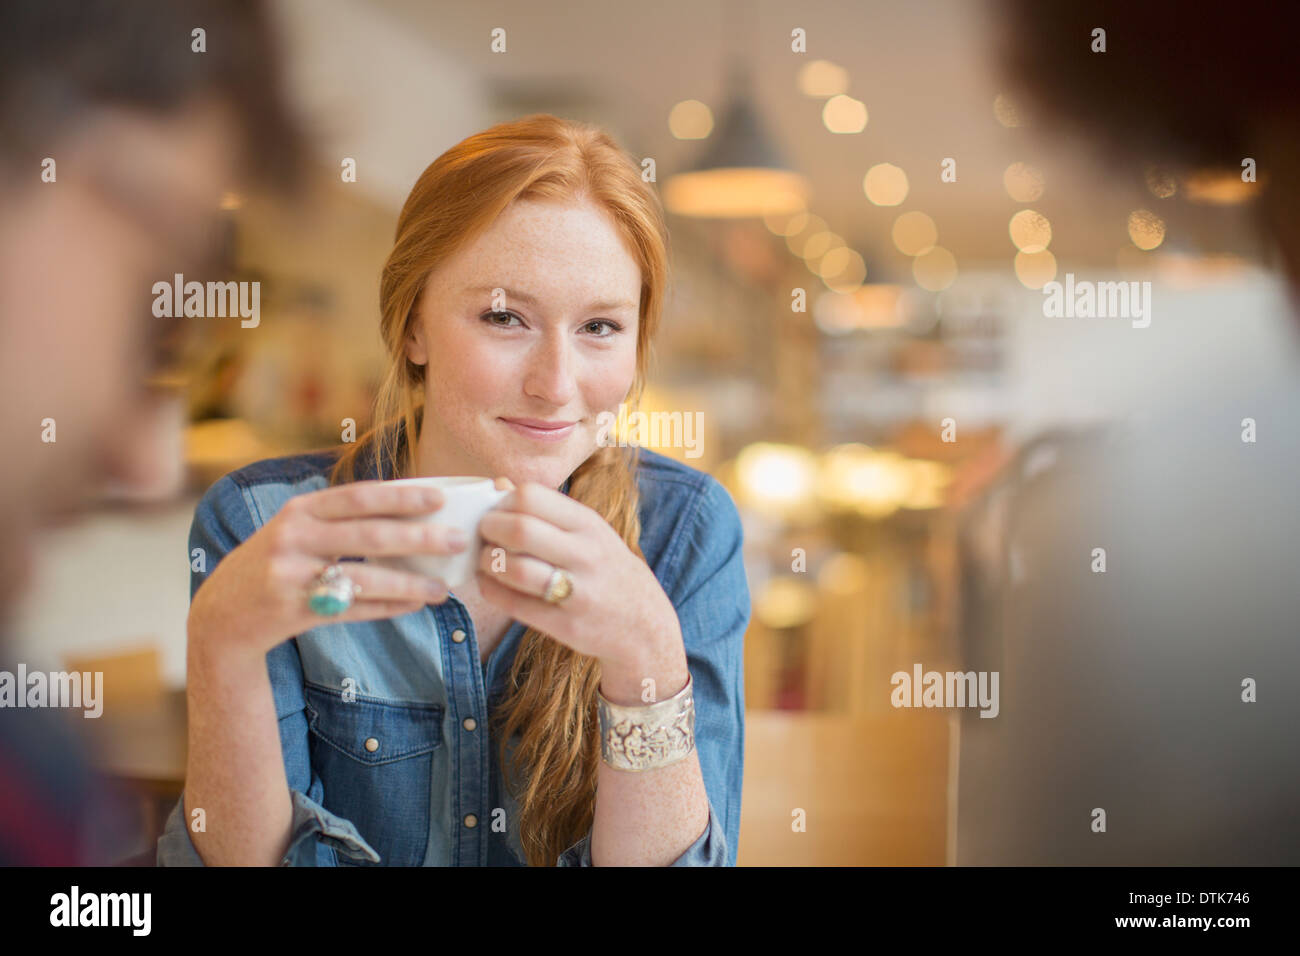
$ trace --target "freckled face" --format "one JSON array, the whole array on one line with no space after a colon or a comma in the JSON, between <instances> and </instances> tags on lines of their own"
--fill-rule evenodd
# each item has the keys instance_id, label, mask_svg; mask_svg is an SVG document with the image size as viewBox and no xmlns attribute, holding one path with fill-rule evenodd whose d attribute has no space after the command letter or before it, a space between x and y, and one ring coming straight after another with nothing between
<instances>
[{"instance_id":1,"label":"freckled face","mask_svg":"<svg viewBox=\"0 0 1300 956\"><path fill-rule=\"evenodd\" d=\"M595 450L601 411L615 413L634 382L641 273L607 213L591 203L518 202L509 207L486 232L435 271L428 280L407 350L412 361L426 365L426 414L419 444L420 475L506 475L516 482L535 481L557 489Z\"/></svg>"}]
</instances>

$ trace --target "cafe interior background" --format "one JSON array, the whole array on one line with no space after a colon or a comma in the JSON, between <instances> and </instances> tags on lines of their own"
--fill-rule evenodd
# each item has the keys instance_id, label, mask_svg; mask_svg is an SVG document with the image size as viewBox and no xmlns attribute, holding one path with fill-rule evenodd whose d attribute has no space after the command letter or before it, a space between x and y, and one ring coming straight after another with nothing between
<instances>
[{"instance_id":1,"label":"cafe interior background","mask_svg":"<svg viewBox=\"0 0 1300 956\"><path fill-rule=\"evenodd\" d=\"M308 202L290 213L267 197L229 193L222 204L241 279L262 282L261 324L203 318L191 361L177 380L182 490L149 498L104 501L85 522L53 532L42 545L35 587L16 625L28 662L106 673L106 712L89 729L98 765L140 795L140 851L147 849L184 783L187 535L197 498L218 477L253 460L337 444L344 418L364 425L383 359L377 327L378 278L402 200L424 166L459 139L499 121L542 111L601 124L637 158L652 157L672 236L675 278L644 409L699 414L698 447L651 446L720 478L741 508L753 617L745 642L746 750L739 865L952 864L977 820L961 814L960 741L975 712L892 708L890 674L901 669L966 670L974 640L997 640L967 626L972 599L995 605L1007 581L1000 519L1026 475L1026 451L1057 435L1130 417L1209 376L1242 379L1277 362L1282 291L1246 224L1252 192L1217 175L1176 177L1154 165L1143 180L1125 181L1092 162L1083 142L1041 132L1030 109L1001 85L989 11L970 3L697 4L431 3L414 0L278 2L293 97L316 137ZM1046 320L1041 287L1073 270L1103 279L1153 281L1173 322ZM1223 315L1234 316L1231 353L1222 350ZM506 29L506 53L490 49L495 27ZM806 31L806 53L791 50L794 29ZM355 183L341 177L343 158L355 159ZM796 808L815 826L791 827Z\"/></svg>"}]
</instances>

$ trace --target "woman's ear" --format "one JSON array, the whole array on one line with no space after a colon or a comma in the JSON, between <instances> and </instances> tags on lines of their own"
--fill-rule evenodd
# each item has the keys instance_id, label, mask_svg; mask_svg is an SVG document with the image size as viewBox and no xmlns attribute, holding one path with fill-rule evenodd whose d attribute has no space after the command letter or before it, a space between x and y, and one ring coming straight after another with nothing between
<instances>
[{"instance_id":1,"label":"woman's ear","mask_svg":"<svg viewBox=\"0 0 1300 956\"><path fill-rule=\"evenodd\" d=\"M422 325L417 318L411 323L406 340L406 351L407 357L414 365L427 365L428 356L424 341L424 334Z\"/></svg>"}]
</instances>

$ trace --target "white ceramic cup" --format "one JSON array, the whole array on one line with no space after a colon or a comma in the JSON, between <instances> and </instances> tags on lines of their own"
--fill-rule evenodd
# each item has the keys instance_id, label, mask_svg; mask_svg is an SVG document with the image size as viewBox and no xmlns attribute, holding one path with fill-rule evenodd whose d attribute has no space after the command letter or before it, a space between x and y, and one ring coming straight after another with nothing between
<instances>
[{"instance_id":1,"label":"white ceramic cup","mask_svg":"<svg viewBox=\"0 0 1300 956\"><path fill-rule=\"evenodd\" d=\"M426 514L399 516L408 521L426 521L458 528L465 533L469 545L464 551L449 555L435 554L416 554L385 556L373 558L374 563L394 569L424 574L442 580L450 589L463 585L474 577L483 543L478 531L478 525L483 516L509 494L509 490L497 490L492 478L465 476L423 477L390 480L388 484L436 487L444 491L445 501L442 507Z\"/></svg>"}]
</instances>

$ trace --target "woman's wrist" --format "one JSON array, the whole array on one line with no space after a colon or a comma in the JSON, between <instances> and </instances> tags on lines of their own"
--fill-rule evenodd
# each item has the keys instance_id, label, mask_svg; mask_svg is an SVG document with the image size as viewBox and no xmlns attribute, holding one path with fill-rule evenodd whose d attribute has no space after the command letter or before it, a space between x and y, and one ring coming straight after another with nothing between
<instances>
[{"instance_id":1,"label":"woman's wrist","mask_svg":"<svg viewBox=\"0 0 1300 956\"><path fill-rule=\"evenodd\" d=\"M679 632L635 644L627 657L610 661L602 660L600 691L611 703L626 706L632 706L660 701L672 696L685 686L690 675L683 643Z\"/></svg>"},{"instance_id":2,"label":"woman's wrist","mask_svg":"<svg viewBox=\"0 0 1300 956\"><path fill-rule=\"evenodd\" d=\"M191 668L198 666L206 673L246 672L255 667L265 668L265 654L257 651L242 640L232 640L228 630L205 616L206 602L202 601L202 589L196 594L187 621L187 656Z\"/></svg>"}]
</instances>

